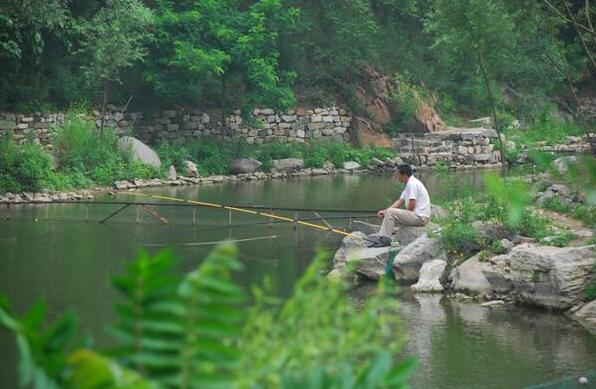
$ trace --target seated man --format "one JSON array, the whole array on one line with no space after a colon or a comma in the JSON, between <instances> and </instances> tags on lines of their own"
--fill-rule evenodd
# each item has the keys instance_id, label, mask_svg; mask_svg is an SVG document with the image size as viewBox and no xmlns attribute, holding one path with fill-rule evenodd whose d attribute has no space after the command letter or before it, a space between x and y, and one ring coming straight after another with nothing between
<instances>
[{"instance_id":1,"label":"seated man","mask_svg":"<svg viewBox=\"0 0 596 389\"><path fill-rule=\"evenodd\" d=\"M393 232L396 224L411 226L424 226L429 222L431 214L431 206L428 193L424 185L414 176L410 165L400 165L398 169L398 177L399 181L407 184L399 199L386 209L379 211L378 216L384 218L379 233L381 243L374 246L386 246L390 245ZM399 209L405 204L407 209Z\"/></svg>"}]
</instances>

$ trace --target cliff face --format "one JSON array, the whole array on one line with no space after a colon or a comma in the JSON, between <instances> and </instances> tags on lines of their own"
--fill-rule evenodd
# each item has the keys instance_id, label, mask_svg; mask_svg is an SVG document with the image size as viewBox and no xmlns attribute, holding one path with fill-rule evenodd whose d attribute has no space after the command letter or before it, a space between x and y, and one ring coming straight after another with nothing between
<instances>
[{"instance_id":1,"label":"cliff face","mask_svg":"<svg viewBox=\"0 0 596 389\"><path fill-rule=\"evenodd\" d=\"M353 94L351 98L357 107L360 114L355 117L351 127L352 139L361 145L371 145L385 147L390 141L384 130L389 123L401 114L402 110L394 97L400 86L396 80L379 72L371 67L365 67L355 85ZM445 124L429 102L424 101L415 91L413 98L416 104L415 116L406 128L400 129L400 132L427 133L445 130Z\"/></svg>"}]
</instances>

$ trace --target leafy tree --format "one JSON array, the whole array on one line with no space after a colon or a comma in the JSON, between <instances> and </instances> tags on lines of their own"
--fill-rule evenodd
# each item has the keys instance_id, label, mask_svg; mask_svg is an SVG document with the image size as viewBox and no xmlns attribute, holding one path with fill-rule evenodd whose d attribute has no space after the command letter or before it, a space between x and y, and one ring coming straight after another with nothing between
<instances>
[{"instance_id":1,"label":"leafy tree","mask_svg":"<svg viewBox=\"0 0 596 389\"><path fill-rule=\"evenodd\" d=\"M242 98L231 102L238 106L253 106L259 104L280 108L289 108L295 101L290 86L292 74L279 70L278 31L293 21L295 9L282 8L280 0L259 0L248 6L237 0L216 1L198 0L175 4L169 1L158 0L156 9L159 33L152 47L152 59L145 72L146 79L160 96L177 103L218 101L222 112L222 124L231 89Z\"/></svg>"},{"instance_id":2,"label":"leafy tree","mask_svg":"<svg viewBox=\"0 0 596 389\"><path fill-rule=\"evenodd\" d=\"M69 15L63 0L8 0L0 3L0 66L3 70L0 76L0 88L3 92L1 97L14 104L30 98L39 101L45 97L44 91L47 86L43 79L44 71L52 61L46 54L51 49L47 47L54 39L63 37L66 29L70 22Z\"/></svg>"},{"instance_id":3,"label":"leafy tree","mask_svg":"<svg viewBox=\"0 0 596 389\"><path fill-rule=\"evenodd\" d=\"M428 30L435 35L434 47L442 49L453 66L470 61L475 65L471 70L481 78L486 90L494 126L499 135L501 161L505 160L504 155L505 151L501 137L501 129L497 114L497 101L495 81L499 74L499 70L508 68L506 64L511 60L514 53L514 44L520 39L512 19L507 12L503 0L453 0L437 0L427 23Z\"/></svg>"},{"instance_id":4,"label":"leafy tree","mask_svg":"<svg viewBox=\"0 0 596 389\"><path fill-rule=\"evenodd\" d=\"M101 129L103 135L103 118L108 99L110 82L120 82L120 72L125 69L144 59L147 53L145 44L150 38L149 30L153 22L153 15L150 9L144 6L140 0L107 0L106 5L95 14L91 20L83 22L79 25L78 30L81 35L81 52L87 60L82 68L87 79L93 84L100 80L103 85L103 95Z\"/></svg>"}]
</instances>

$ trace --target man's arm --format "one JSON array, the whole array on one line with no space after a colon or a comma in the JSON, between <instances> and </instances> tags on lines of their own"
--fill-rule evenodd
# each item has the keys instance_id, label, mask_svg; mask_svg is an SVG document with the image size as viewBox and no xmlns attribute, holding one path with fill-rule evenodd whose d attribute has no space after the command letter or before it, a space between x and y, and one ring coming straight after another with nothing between
<instances>
[{"instance_id":1,"label":"man's arm","mask_svg":"<svg viewBox=\"0 0 596 389\"><path fill-rule=\"evenodd\" d=\"M397 200L389 207L387 209L392 208L402 208L400 207L404 204L404 200L400 198ZM377 212L378 217L384 217L386 209L384 209Z\"/></svg>"},{"instance_id":2,"label":"man's arm","mask_svg":"<svg viewBox=\"0 0 596 389\"><path fill-rule=\"evenodd\" d=\"M408 203L407 208L409 211L414 211L416 206L416 199L409 199Z\"/></svg>"}]
</instances>

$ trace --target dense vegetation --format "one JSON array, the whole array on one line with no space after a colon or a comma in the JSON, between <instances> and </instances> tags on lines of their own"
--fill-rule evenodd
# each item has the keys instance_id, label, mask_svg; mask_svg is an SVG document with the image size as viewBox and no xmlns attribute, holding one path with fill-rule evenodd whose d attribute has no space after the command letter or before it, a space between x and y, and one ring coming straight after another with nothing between
<instances>
[{"instance_id":1,"label":"dense vegetation","mask_svg":"<svg viewBox=\"0 0 596 389\"><path fill-rule=\"evenodd\" d=\"M150 178L165 178L168 167L172 164L183 174L183 161L190 160L197 162L200 174L205 175L228 174L234 159L253 157L264 163L260 170L267 172L271 170L273 159L292 158L304 158L305 168L321 168L328 161L340 169L345 161L356 161L365 167L370 165L373 157L383 159L396 156L392 150L373 148L356 148L344 143L326 144L288 144L274 143L255 145L249 145L241 140L223 144L219 139L206 138L183 144L161 144L156 149L163 162L161 170L136 161L125 151L118 150L117 137L108 127L103 134L94 130L94 123L73 113L68 115L63 125L53 130L52 137L53 148L49 150L31 140L18 145L9 138L0 139L0 193L28 191L38 192L45 189L64 190L112 185L115 181Z\"/></svg>"},{"instance_id":2,"label":"dense vegetation","mask_svg":"<svg viewBox=\"0 0 596 389\"><path fill-rule=\"evenodd\" d=\"M437 96L438 109L448 119L457 114L495 114L499 121L542 114L551 108L543 97L559 95L559 103L577 109L577 85L589 82L596 71L595 32L591 21L596 5L582 0L391 0L336 0L321 2L282 0L225 1L193 0L175 2L164 0L8 0L0 3L0 108L24 111L67 107L74 101L87 101L98 106L107 101L123 104L129 101L138 108L145 109L183 104L218 107L226 111L260 105L285 108L299 100L321 103L344 98L349 103L363 66L373 66L387 74L432 91Z\"/></svg>"},{"instance_id":3,"label":"dense vegetation","mask_svg":"<svg viewBox=\"0 0 596 389\"><path fill-rule=\"evenodd\" d=\"M318 388L405 388L416 361L399 355L403 342L396 304L383 283L363 304L357 306L350 301L340 283L329 282L321 273L327 257L321 252L298 282L291 297L283 303L268 296L266 290L253 288L252 303L246 304L248 294L232 281L231 273L243 267L236 259L236 250L231 246L219 246L194 270L182 276L175 271L175 259L169 251L162 251L153 256L141 253L135 262L127 264L125 273L113 279L113 284L125 297L116 306L117 320L109 330L116 340L110 351L95 350L77 336L75 318L71 315L63 315L48 326L44 322L46 307L41 301L21 317L13 312L5 298L0 299L0 325L13 333L17 342L20 362L18 372L20 386L39 388L105 389L128 388Z\"/></svg>"}]
</instances>

